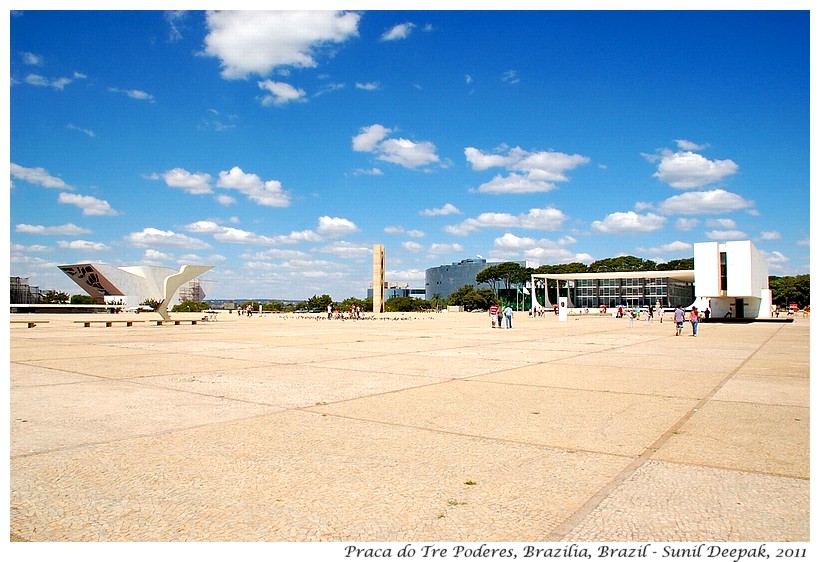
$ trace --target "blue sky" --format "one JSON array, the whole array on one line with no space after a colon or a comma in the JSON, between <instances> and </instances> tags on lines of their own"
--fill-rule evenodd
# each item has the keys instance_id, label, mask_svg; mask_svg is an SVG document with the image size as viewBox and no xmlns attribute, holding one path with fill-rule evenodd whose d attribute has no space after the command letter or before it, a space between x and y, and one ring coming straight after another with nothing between
<instances>
[{"instance_id":1,"label":"blue sky","mask_svg":"<svg viewBox=\"0 0 820 562\"><path fill-rule=\"evenodd\" d=\"M425 269L473 257L551 264L633 255L661 262L693 256L693 242L750 239L766 255L772 276L809 273L810 44L809 11L580 11L409 11L313 12L14 11L10 12L10 273L44 289L83 292L56 267L66 263L152 264L176 268L185 263L210 264L208 296L301 299L326 292L336 299L364 297L372 277L372 245L385 244L388 280L423 287Z\"/></svg>"}]
</instances>

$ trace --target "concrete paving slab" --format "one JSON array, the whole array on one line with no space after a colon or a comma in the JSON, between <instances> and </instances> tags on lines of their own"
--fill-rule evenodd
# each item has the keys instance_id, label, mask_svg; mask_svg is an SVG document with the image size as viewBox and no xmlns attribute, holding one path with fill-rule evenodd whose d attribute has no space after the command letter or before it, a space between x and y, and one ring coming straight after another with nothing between
<instances>
[{"instance_id":1,"label":"concrete paving slab","mask_svg":"<svg viewBox=\"0 0 820 562\"><path fill-rule=\"evenodd\" d=\"M728 402L713 400L706 404L659 449L652 458L674 462L750 471L808 479L810 475L809 434L810 424L809 409L801 407L737 402Z\"/></svg>"},{"instance_id":2,"label":"concrete paving slab","mask_svg":"<svg viewBox=\"0 0 820 562\"><path fill-rule=\"evenodd\" d=\"M14 436L10 448L12 456L35 454L56 449L72 448L82 445L127 439L147 434L177 430L197 425L217 423L232 419L258 415L278 409L273 406L222 399L218 397L147 386L125 381L108 381L101 383L96 381L57 385L49 387L16 387L11 395L11 431Z\"/></svg>"},{"instance_id":3,"label":"concrete paving slab","mask_svg":"<svg viewBox=\"0 0 820 562\"><path fill-rule=\"evenodd\" d=\"M584 392L573 390L458 380L425 387L408 389L401 393L361 399L309 409L316 412L469 435L482 435L492 438L569 449L624 455L638 455L670 425L696 404L696 400L620 393Z\"/></svg>"},{"instance_id":4,"label":"concrete paving slab","mask_svg":"<svg viewBox=\"0 0 820 562\"><path fill-rule=\"evenodd\" d=\"M213 341L207 338L199 341L188 338L176 340L165 337L162 341L134 341L112 344L112 347L118 350L127 349L138 354L145 352L180 353L188 353L195 354L204 352L215 353L228 350L241 350L265 348L262 344L254 343L223 341Z\"/></svg>"},{"instance_id":5,"label":"concrete paving slab","mask_svg":"<svg viewBox=\"0 0 820 562\"><path fill-rule=\"evenodd\" d=\"M640 468L563 538L567 541L608 541L610 536L618 536L633 542L774 542L806 541L809 534L809 482L805 480L695 466L650 461Z\"/></svg>"},{"instance_id":6,"label":"concrete paving slab","mask_svg":"<svg viewBox=\"0 0 820 562\"><path fill-rule=\"evenodd\" d=\"M11 388L18 387L30 387L45 386L94 381L95 377L75 373L29 365L24 363L11 364L9 375Z\"/></svg>"},{"instance_id":7,"label":"concrete paving slab","mask_svg":"<svg viewBox=\"0 0 820 562\"><path fill-rule=\"evenodd\" d=\"M582 390L638 394L685 398L702 398L715 389L726 377L726 373L714 372L684 372L668 369L665 363L657 364L650 361L643 365L631 366L608 366L604 369L596 365L569 365L559 362L520 367L486 375L475 377L475 380Z\"/></svg>"},{"instance_id":8,"label":"concrete paving slab","mask_svg":"<svg viewBox=\"0 0 820 562\"><path fill-rule=\"evenodd\" d=\"M476 357L468 355L449 354L445 352L422 352L413 354L382 355L358 358L346 361L326 361L313 363L317 366L334 367L345 370L352 370L363 373L373 373L377 372L432 377L439 379L450 379L470 377L486 373L502 371L528 364L521 361L508 361Z\"/></svg>"},{"instance_id":9,"label":"concrete paving slab","mask_svg":"<svg viewBox=\"0 0 820 562\"><path fill-rule=\"evenodd\" d=\"M71 343L62 343L58 344L43 338L41 341L24 346L17 346L12 351L17 362L50 360L56 358L79 357L108 357L119 358L141 354L141 350L133 349L124 349L116 344L109 345L105 344L94 345L78 341Z\"/></svg>"},{"instance_id":10,"label":"concrete paving slab","mask_svg":"<svg viewBox=\"0 0 820 562\"><path fill-rule=\"evenodd\" d=\"M627 460L618 457L561 451L405 427L299 412L283 413L118 442L13 459L12 466L12 526L18 533L49 541L75 540L96 541L116 536L128 541L205 540L236 541L542 541L564 518L566 508L575 509L624 468Z\"/></svg>"},{"instance_id":11,"label":"concrete paving slab","mask_svg":"<svg viewBox=\"0 0 820 562\"><path fill-rule=\"evenodd\" d=\"M241 370L215 371L191 374L185 376L171 375L156 376L145 382L150 385L241 401L268 405L291 409L360 398L439 382L440 378L384 373L363 373L357 370L320 366L297 364L268 366Z\"/></svg>"},{"instance_id":12,"label":"concrete paving slab","mask_svg":"<svg viewBox=\"0 0 820 562\"><path fill-rule=\"evenodd\" d=\"M300 341L298 345L288 345L286 341L276 340L267 345L261 344L243 344L233 348L218 348L212 349L202 348L193 350L191 355L228 359L250 359L259 363L272 364L306 364L327 361L349 361L378 354L372 351L351 349L345 350L341 348L332 349L324 343L306 345Z\"/></svg>"},{"instance_id":13,"label":"concrete paving slab","mask_svg":"<svg viewBox=\"0 0 820 562\"><path fill-rule=\"evenodd\" d=\"M26 362L30 365L55 369L69 369L75 373L110 379L132 378L142 376L153 376L159 373L176 373L222 371L228 369L241 369L260 366L258 361L210 357L203 359L190 355L186 359L174 354L164 354L151 352L134 355L129 355L125 358L118 359L108 356L74 357L68 362L64 359L45 359Z\"/></svg>"},{"instance_id":14,"label":"concrete paving slab","mask_svg":"<svg viewBox=\"0 0 820 562\"><path fill-rule=\"evenodd\" d=\"M510 362L512 366L522 362L535 363L544 363L578 355L578 351L564 350L553 350L540 348L537 344L513 347L508 345L499 345L496 343L472 347L452 348L428 352L428 356L439 357L481 359Z\"/></svg>"},{"instance_id":15,"label":"concrete paving slab","mask_svg":"<svg viewBox=\"0 0 820 562\"><path fill-rule=\"evenodd\" d=\"M654 345L643 351L630 347L631 354L622 350L605 353L579 355L558 360L555 364L566 365L577 365L598 366L602 368L607 368L611 366L626 366L633 365L637 368L651 364L663 368L684 372L715 372L730 373L743 364L743 358L719 357L710 357L696 360L692 360L692 354L700 353L700 349L686 348L677 359L665 356L670 348L658 345ZM689 338L693 341L698 338ZM661 364L665 360L665 364Z\"/></svg>"},{"instance_id":16,"label":"concrete paving slab","mask_svg":"<svg viewBox=\"0 0 820 562\"><path fill-rule=\"evenodd\" d=\"M714 395L713 400L720 401L747 402L765 404L795 406L805 408L810 408L810 381L807 377L777 376L773 374L756 375L746 374L743 368L739 373L734 376Z\"/></svg>"},{"instance_id":17,"label":"concrete paving slab","mask_svg":"<svg viewBox=\"0 0 820 562\"><path fill-rule=\"evenodd\" d=\"M799 363L792 363L788 360L782 359L777 360L771 359L755 359L747 363L737 372L750 375L779 377L786 376L808 379L810 375L810 369L807 364Z\"/></svg>"}]
</instances>

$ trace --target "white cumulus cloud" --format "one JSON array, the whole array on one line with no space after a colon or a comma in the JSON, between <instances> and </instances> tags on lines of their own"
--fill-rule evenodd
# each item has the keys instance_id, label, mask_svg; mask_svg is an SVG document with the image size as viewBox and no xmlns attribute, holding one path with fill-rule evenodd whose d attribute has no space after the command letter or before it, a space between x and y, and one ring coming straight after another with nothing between
<instances>
[{"instance_id":1,"label":"white cumulus cloud","mask_svg":"<svg viewBox=\"0 0 820 562\"><path fill-rule=\"evenodd\" d=\"M304 90L295 87L287 83L268 80L258 82L259 88L268 92L270 95L264 96L261 102L263 106L275 105L276 106L282 106L293 101L306 101L306 94Z\"/></svg>"},{"instance_id":2,"label":"white cumulus cloud","mask_svg":"<svg viewBox=\"0 0 820 562\"><path fill-rule=\"evenodd\" d=\"M475 190L481 193L500 194L513 194L546 192L557 188L556 183L569 181L566 172L591 161L588 157L576 154L568 154L552 151L541 151L531 152L518 147L509 149L504 146L492 152L488 152L472 147L465 148L465 156L474 171L483 171L495 167L506 168L510 172L507 176L497 175L490 181L483 184Z\"/></svg>"},{"instance_id":3,"label":"white cumulus cloud","mask_svg":"<svg viewBox=\"0 0 820 562\"><path fill-rule=\"evenodd\" d=\"M206 24L209 32L205 38L205 54L219 59L222 68L221 75L227 79L242 79L253 73L264 77L277 67L313 68L317 66L316 56L329 45L341 43L358 35L358 25L361 15L355 12L317 11L210 11L206 13Z\"/></svg>"},{"instance_id":4,"label":"white cumulus cloud","mask_svg":"<svg viewBox=\"0 0 820 562\"><path fill-rule=\"evenodd\" d=\"M681 241L675 241L670 243L648 248L641 247L637 248L638 251L645 254L669 254L671 253L678 254L686 252L691 252L694 244Z\"/></svg>"},{"instance_id":5,"label":"white cumulus cloud","mask_svg":"<svg viewBox=\"0 0 820 562\"><path fill-rule=\"evenodd\" d=\"M18 232L30 234L51 235L78 235L92 233L89 229L77 226L72 223L68 223L64 225L48 227L40 225L17 224L15 230Z\"/></svg>"},{"instance_id":6,"label":"white cumulus cloud","mask_svg":"<svg viewBox=\"0 0 820 562\"><path fill-rule=\"evenodd\" d=\"M407 38L415 26L416 25L410 22L398 24L387 31L381 36L381 41L389 41Z\"/></svg>"},{"instance_id":7,"label":"white cumulus cloud","mask_svg":"<svg viewBox=\"0 0 820 562\"><path fill-rule=\"evenodd\" d=\"M593 230L603 233L613 234L655 231L663 227L667 218L651 213L641 215L632 211L627 212L618 212L612 213L606 216L603 221L594 221L591 225Z\"/></svg>"},{"instance_id":8,"label":"white cumulus cloud","mask_svg":"<svg viewBox=\"0 0 820 562\"><path fill-rule=\"evenodd\" d=\"M48 188L54 188L70 190L74 189L61 179L51 175L48 171L41 167L33 168L24 167L12 162L10 168L11 177L33 184Z\"/></svg>"},{"instance_id":9,"label":"white cumulus cloud","mask_svg":"<svg viewBox=\"0 0 820 562\"><path fill-rule=\"evenodd\" d=\"M456 207L450 203L446 203L446 204L439 208L435 208L427 209L420 211L420 214L424 216L443 216L457 214L461 214L461 211Z\"/></svg>"},{"instance_id":10,"label":"white cumulus cloud","mask_svg":"<svg viewBox=\"0 0 820 562\"><path fill-rule=\"evenodd\" d=\"M517 228L533 230L543 230L552 231L560 229L567 217L563 212L553 207L546 208L534 208L527 213L516 215L505 213L483 213L474 218L470 218L458 224L446 226L443 230L450 234L464 236L482 228Z\"/></svg>"},{"instance_id":11,"label":"white cumulus cloud","mask_svg":"<svg viewBox=\"0 0 820 562\"><path fill-rule=\"evenodd\" d=\"M139 232L134 232L127 235L123 238L126 242L136 247L148 247L152 246L184 248L188 250L192 250L210 248L210 245L201 240L171 231L164 231L152 227L148 227Z\"/></svg>"},{"instance_id":12,"label":"white cumulus cloud","mask_svg":"<svg viewBox=\"0 0 820 562\"><path fill-rule=\"evenodd\" d=\"M674 188L683 189L697 188L721 181L726 178L738 172L739 166L731 160L710 160L701 155L691 151L675 152L666 151L662 155L657 172L653 175L663 182Z\"/></svg>"},{"instance_id":13,"label":"white cumulus cloud","mask_svg":"<svg viewBox=\"0 0 820 562\"><path fill-rule=\"evenodd\" d=\"M58 197L58 202L62 204L67 204L74 205L81 209L83 215L90 216L116 216L120 214L110 206L108 202L104 200L98 199L92 196L86 196L75 194L62 192Z\"/></svg>"},{"instance_id":14,"label":"white cumulus cloud","mask_svg":"<svg viewBox=\"0 0 820 562\"><path fill-rule=\"evenodd\" d=\"M774 240L778 240L782 237L778 231L761 231L760 236L760 240L769 241Z\"/></svg>"},{"instance_id":15,"label":"white cumulus cloud","mask_svg":"<svg viewBox=\"0 0 820 562\"><path fill-rule=\"evenodd\" d=\"M744 232L737 230L712 230L705 233L708 238L714 240L733 240L744 239L748 237Z\"/></svg>"},{"instance_id":16,"label":"white cumulus cloud","mask_svg":"<svg viewBox=\"0 0 820 562\"><path fill-rule=\"evenodd\" d=\"M370 152L376 149L378 145L386 136L392 132L390 129L378 124L373 125L361 128L359 134L353 137L352 142L353 150L359 152Z\"/></svg>"},{"instance_id":17,"label":"white cumulus cloud","mask_svg":"<svg viewBox=\"0 0 820 562\"><path fill-rule=\"evenodd\" d=\"M746 199L737 194L720 189L708 191L693 191L670 197L658 205L659 212L666 214L681 214L685 215L706 214L719 214L737 210L750 209L754 206L754 202Z\"/></svg>"},{"instance_id":18,"label":"white cumulus cloud","mask_svg":"<svg viewBox=\"0 0 820 562\"><path fill-rule=\"evenodd\" d=\"M286 207L290 205L290 196L284 191L280 182L275 180L264 181L254 173L246 173L236 165L229 171L220 171L216 185L221 188L235 189L253 201L260 205L274 207Z\"/></svg>"},{"instance_id":19,"label":"white cumulus cloud","mask_svg":"<svg viewBox=\"0 0 820 562\"><path fill-rule=\"evenodd\" d=\"M212 192L210 175L206 173L192 173L180 168L174 168L163 173L162 177L168 187L178 188L190 194L208 194Z\"/></svg>"},{"instance_id":20,"label":"white cumulus cloud","mask_svg":"<svg viewBox=\"0 0 820 562\"><path fill-rule=\"evenodd\" d=\"M523 255L527 260L536 261L540 263L567 263L575 261L589 261L588 256L574 253L567 249L568 245L576 241L570 237L563 237L557 241L548 239L537 239L530 237L520 237L511 233L506 233L494 240L490 258L500 260L516 259Z\"/></svg>"},{"instance_id":21,"label":"white cumulus cloud","mask_svg":"<svg viewBox=\"0 0 820 562\"><path fill-rule=\"evenodd\" d=\"M72 241L58 241L58 247L62 249L85 251L102 251L110 249L106 244L82 240L74 240Z\"/></svg>"},{"instance_id":22,"label":"white cumulus cloud","mask_svg":"<svg viewBox=\"0 0 820 562\"><path fill-rule=\"evenodd\" d=\"M375 153L379 160L397 164L407 168L416 168L436 163L440 161L435 145L428 141L417 142L402 138L386 138L394 131L379 124L374 124L360 129L359 133L352 138L352 146L354 151Z\"/></svg>"},{"instance_id":23,"label":"white cumulus cloud","mask_svg":"<svg viewBox=\"0 0 820 562\"><path fill-rule=\"evenodd\" d=\"M358 232L359 228L351 221L343 218L326 216L319 217L318 223L317 232L324 236L329 236L338 237L346 235L350 233Z\"/></svg>"}]
</instances>

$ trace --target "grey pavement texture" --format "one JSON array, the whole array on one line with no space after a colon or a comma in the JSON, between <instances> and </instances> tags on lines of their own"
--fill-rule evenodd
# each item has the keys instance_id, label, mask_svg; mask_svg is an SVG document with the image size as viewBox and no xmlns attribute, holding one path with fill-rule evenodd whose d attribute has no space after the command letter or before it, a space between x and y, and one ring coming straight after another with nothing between
<instances>
[{"instance_id":1,"label":"grey pavement texture","mask_svg":"<svg viewBox=\"0 0 820 562\"><path fill-rule=\"evenodd\" d=\"M810 320L797 317L793 323L701 324L698 336L675 336L673 322L633 323L600 315L533 318L517 312L512 330L492 329L484 313L387 314L369 320L329 320L317 315L219 316L218 322L158 326L150 324L81 327L78 315L36 315L49 324L10 326L10 541L79 541L442 542L680 541L809 542ZM120 315L145 320L152 314Z\"/></svg>"}]
</instances>

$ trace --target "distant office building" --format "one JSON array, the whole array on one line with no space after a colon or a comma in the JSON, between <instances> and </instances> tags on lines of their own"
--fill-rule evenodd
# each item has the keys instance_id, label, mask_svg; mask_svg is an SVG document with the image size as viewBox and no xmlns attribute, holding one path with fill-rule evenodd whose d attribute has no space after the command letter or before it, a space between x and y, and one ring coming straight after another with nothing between
<instances>
[{"instance_id":1,"label":"distant office building","mask_svg":"<svg viewBox=\"0 0 820 562\"><path fill-rule=\"evenodd\" d=\"M432 300L435 295L439 295L443 300L465 285L477 286L476 275L485 269L502 262L489 263L484 259L466 259L459 262L427 269L425 273L425 300ZM528 267L527 262L523 261L514 261L523 267Z\"/></svg>"},{"instance_id":2,"label":"distant office building","mask_svg":"<svg viewBox=\"0 0 820 562\"><path fill-rule=\"evenodd\" d=\"M401 297L407 297L417 299L425 299L425 290L422 288L411 288L408 283L398 283L385 281L383 287L383 292L384 300L386 301L392 298ZM367 299L373 298L373 286L371 285L367 291Z\"/></svg>"}]
</instances>

